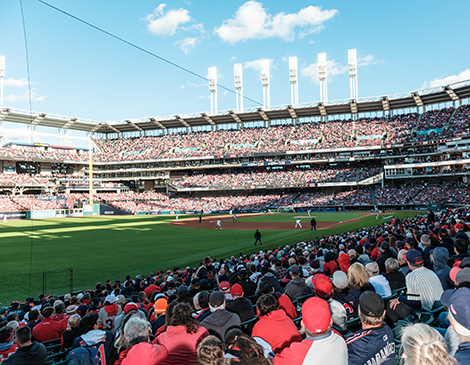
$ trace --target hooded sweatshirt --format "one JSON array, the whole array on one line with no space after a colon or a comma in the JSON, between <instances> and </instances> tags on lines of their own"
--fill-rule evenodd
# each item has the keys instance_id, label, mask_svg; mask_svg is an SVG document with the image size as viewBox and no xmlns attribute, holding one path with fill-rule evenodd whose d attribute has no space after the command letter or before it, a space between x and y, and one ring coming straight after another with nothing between
<instances>
[{"instance_id":1,"label":"hooded sweatshirt","mask_svg":"<svg viewBox=\"0 0 470 365\"><path fill-rule=\"evenodd\" d=\"M443 289L444 290L453 288L453 284L451 279L449 275L451 268L447 264L449 256L447 248L442 247L438 247L434 249L433 253L434 267L434 271L440 279Z\"/></svg>"},{"instance_id":2,"label":"hooded sweatshirt","mask_svg":"<svg viewBox=\"0 0 470 365\"><path fill-rule=\"evenodd\" d=\"M34 342L30 345L18 348L16 352L10 355L10 357L2 362L2 364L11 364L28 365L33 364L37 365L46 364L50 364L51 362L47 357L47 353L46 349L44 345L36 342Z\"/></svg>"},{"instance_id":3,"label":"hooded sweatshirt","mask_svg":"<svg viewBox=\"0 0 470 365\"><path fill-rule=\"evenodd\" d=\"M104 307L99 311L99 315L98 322L100 326L100 329L111 331L114 335L115 331L114 320L115 319L117 315L121 314L122 310L122 309L119 305L115 304L111 304Z\"/></svg>"},{"instance_id":4,"label":"hooded sweatshirt","mask_svg":"<svg viewBox=\"0 0 470 365\"><path fill-rule=\"evenodd\" d=\"M204 327L210 332L212 331L217 333L224 342L225 340L225 334L227 330L231 327L236 326L241 327L241 322L240 318L237 314L230 312L223 308L214 310L215 309L211 308L212 314L204 319L200 324Z\"/></svg>"},{"instance_id":5,"label":"hooded sweatshirt","mask_svg":"<svg viewBox=\"0 0 470 365\"><path fill-rule=\"evenodd\" d=\"M113 357L112 353L114 349L113 346L114 338L113 334L109 331L104 331L99 329L97 330L92 330L81 336L76 338L73 343L73 348L82 347L94 347L99 350L103 349L105 357L105 362L112 357Z\"/></svg>"}]
</instances>

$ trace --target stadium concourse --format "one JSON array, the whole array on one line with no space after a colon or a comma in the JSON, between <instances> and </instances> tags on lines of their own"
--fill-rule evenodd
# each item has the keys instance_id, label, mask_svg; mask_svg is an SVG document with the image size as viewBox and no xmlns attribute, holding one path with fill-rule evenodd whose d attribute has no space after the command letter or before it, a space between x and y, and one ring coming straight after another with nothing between
<instances>
[{"instance_id":1,"label":"stadium concourse","mask_svg":"<svg viewBox=\"0 0 470 365\"><path fill-rule=\"evenodd\" d=\"M35 364L66 363L99 357L102 364L217 364L225 358L227 363L268 364L302 364L317 359L314 363L343 364L379 364L398 363L401 358L411 356L417 343L425 343L436 351L422 351L419 358L422 363L467 364L470 358L468 339L470 324L468 305L470 298L470 257L468 250L470 235L470 210L465 208L446 209L401 220L394 218L380 225L306 242L287 242L282 246L220 259L202 258L199 266L147 273L104 281L98 278L94 289L59 296L45 293L36 298L22 298L1 310L0 329L0 361L6 364L33 359Z\"/></svg>"}]
</instances>

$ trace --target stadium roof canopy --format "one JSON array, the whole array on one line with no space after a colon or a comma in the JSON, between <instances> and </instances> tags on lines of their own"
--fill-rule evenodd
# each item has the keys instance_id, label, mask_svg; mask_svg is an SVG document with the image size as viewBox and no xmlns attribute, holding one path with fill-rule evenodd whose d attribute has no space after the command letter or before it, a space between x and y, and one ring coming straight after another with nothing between
<instances>
[{"instance_id":1,"label":"stadium roof canopy","mask_svg":"<svg viewBox=\"0 0 470 365\"><path fill-rule=\"evenodd\" d=\"M0 113L0 121L28 124L35 126L43 126L62 129L66 129L105 134L116 133L121 133L172 128L190 127L276 120L287 119L306 118L356 113L364 113L411 108L435 104L444 103L470 98L470 80L451 85L402 94L346 100L332 101L325 105L321 103L301 104L295 107L289 105L266 108L256 108L246 109L242 112L231 110L217 114L205 113L178 115L167 117L154 117L138 119L129 119L121 121L96 121L36 112L32 112L10 108L4 108Z\"/></svg>"}]
</instances>

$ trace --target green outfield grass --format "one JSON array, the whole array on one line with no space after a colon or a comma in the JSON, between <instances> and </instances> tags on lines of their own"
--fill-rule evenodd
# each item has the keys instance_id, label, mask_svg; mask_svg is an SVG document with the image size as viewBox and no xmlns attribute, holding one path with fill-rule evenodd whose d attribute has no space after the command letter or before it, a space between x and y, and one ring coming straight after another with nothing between
<instances>
[{"instance_id":1,"label":"green outfield grass","mask_svg":"<svg viewBox=\"0 0 470 365\"><path fill-rule=\"evenodd\" d=\"M309 218L308 213L275 213L271 214L265 213L261 215L239 218L237 217L238 221L255 222L292 222L294 223L297 217L301 217L301 222L310 222L311 218ZM315 217L316 221L332 221L336 222L349 220L350 219L359 218L367 214L370 214L370 212L346 212L316 213L312 212L310 216Z\"/></svg>"},{"instance_id":2,"label":"green outfield grass","mask_svg":"<svg viewBox=\"0 0 470 365\"><path fill-rule=\"evenodd\" d=\"M5 282L0 293L0 302L2 306L9 305L12 300L23 300L29 295L37 297L42 291L43 272L71 267L74 271L74 290L92 288L97 281L124 279L125 275L146 275L151 272L198 264L206 254L214 258L226 258L233 254L253 252L254 232L242 230L224 230L184 228L166 224L175 218L171 216L127 216L113 217L103 216L29 221L11 221L6 224L0 224L1 273ZM376 221L375 216L361 218L360 222L348 223L331 229L314 232L307 230L279 230L263 231L263 248L268 249L314 238L348 231L378 224L385 220ZM69 277L65 274L55 274L50 276L47 282L48 294L63 294L69 291ZM317 220L339 221L357 217L348 213L316 213ZM267 221L278 219L293 220L290 214L283 216L277 214L246 218ZM403 212L398 212L397 217L403 217ZM31 269L31 288L30 284L30 267ZM182 220L188 217L180 216Z\"/></svg>"}]
</instances>

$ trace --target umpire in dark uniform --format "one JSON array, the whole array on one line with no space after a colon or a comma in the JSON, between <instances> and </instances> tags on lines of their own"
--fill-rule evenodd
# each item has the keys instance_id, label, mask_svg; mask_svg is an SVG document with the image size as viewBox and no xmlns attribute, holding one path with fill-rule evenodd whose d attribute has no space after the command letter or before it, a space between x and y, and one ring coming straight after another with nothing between
<instances>
[{"instance_id":1,"label":"umpire in dark uniform","mask_svg":"<svg viewBox=\"0 0 470 365\"><path fill-rule=\"evenodd\" d=\"M311 227L311 231L315 230L316 232L316 225L317 223L314 217L313 217L310 222Z\"/></svg>"},{"instance_id":2,"label":"umpire in dark uniform","mask_svg":"<svg viewBox=\"0 0 470 365\"><path fill-rule=\"evenodd\" d=\"M258 229L257 229L254 235L255 240L254 247L256 247L256 243L257 245L258 241L261 247L263 246L261 240L261 234Z\"/></svg>"}]
</instances>

